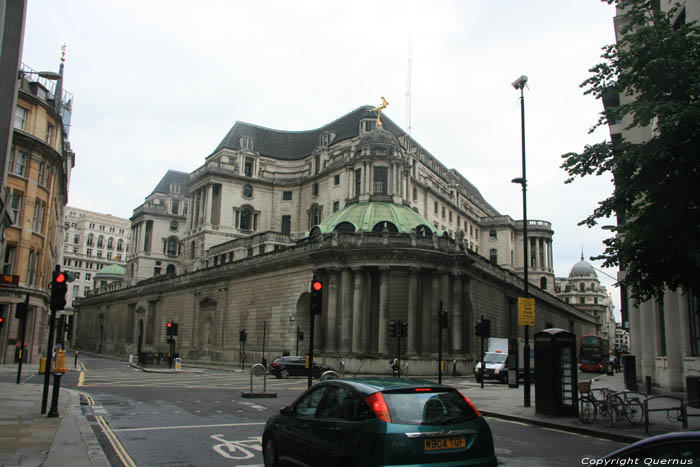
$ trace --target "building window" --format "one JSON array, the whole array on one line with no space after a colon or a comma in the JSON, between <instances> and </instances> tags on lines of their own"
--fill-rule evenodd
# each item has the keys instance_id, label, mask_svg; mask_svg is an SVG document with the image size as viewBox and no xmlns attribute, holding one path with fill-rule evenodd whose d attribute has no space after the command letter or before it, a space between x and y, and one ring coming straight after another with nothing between
<instances>
[{"instance_id":1,"label":"building window","mask_svg":"<svg viewBox=\"0 0 700 467\"><path fill-rule=\"evenodd\" d=\"M42 161L39 164L38 174L37 179L38 184L42 186L47 186L48 180L48 174L46 162Z\"/></svg>"},{"instance_id":2,"label":"building window","mask_svg":"<svg viewBox=\"0 0 700 467\"><path fill-rule=\"evenodd\" d=\"M243 207L240 212L240 221L239 228L243 230L251 230L252 224L252 210L248 207Z\"/></svg>"},{"instance_id":3,"label":"building window","mask_svg":"<svg viewBox=\"0 0 700 467\"><path fill-rule=\"evenodd\" d=\"M378 194L387 194L388 190L388 167L374 167L373 176L374 174L373 187L373 193Z\"/></svg>"},{"instance_id":4,"label":"building window","mask_svg":"<svg viewBox=\"0 0 700 467\"><path fill-rule=\"evenodd\" d=\"M31 286L34 284L36 272L36 269L38 261L38 255L35 250L30 250L29 255L27 267L27 286Z\"/></svg>"},{"instance_id":5,"label":"building window","mask_svg":"<svg viewBox=\"0 0 700 467\"><path fill-rule=\"evenodd\" d=\"M86 249L86 256L91 257L92 255L93 250L91 248L87 248L89 249Z\"/></svg>"},{"instance_id":6,"label":"building window","mask_svg":"<svg viewBox=\"0 0 700 467\"><path fill-rule=\"evenodd\" d=\"M334 177L334 185L336 185L336 186L340 184L340 175L338 174L337 173Z\"/></svg>"},{"instance_id":7,"label":"building window","mask_svg":"<svg viewBox=\"0 0 700 467\"><path fill-rule=\"evenodd\" d=\"M243 137L240 139L240 143L241 149L253 150L253 141L251 138L247 137Z\"/></svg>"},{"instance_id":8,"label":"building window","mask_svg":"<svg viewBox=\"0 0 700 467\"><path fill-rule=\"evenodd\" d=\"M585 299L584 297L580 297L579 299L579 303L581 304L585 304Z\"/></svg>"},{"instance_id":9,"label":"building window","mask_svg":"<svg viewBox=\"0 0 700 467\"><path fill-rule=\"evenodd\" d=\"M161 274L161 267L154 267L154 276L157 276Z\"/></svg>"},{"instance_id":10,"label":"building window","mask_svg":"<svg viewBox=\"0 0 700 467\"><path fill-rule=\"evenodd\" d=\"M333 212L337 212L339 209L339 201L334 201L333 204Z\"/></svg>"},{"instance_id":11,"label":"building window","mask_svg":"<svg viewBox=\"0 0 700 467\"><path fill-rule=\"evenodd\" d=\"M98 238L97 243L97 247L99 248L103 248L104 244L104 238L101 234Z\"/></svg>"},{"instance_id":12,"label":"building window","mask_svg":"<svg viewBox=\"0 0 700 467\"><path fill-rule=\"evenodd\" d=\"M16 129L24 130L26 129L26 125L28 114L28 110L20 106L17 106L15 112L15 121L14 125Z\"/></svg>"},{"instance_id":13,"label":"building window","mask_svg":"<svg viewBox=\"0 0 700 467\"><path fill-rule=\"evenodd\" d=\"M321 207L316 204L311 206L309 213L309 224L308 226L310 230L314 226L320 224L321 220Z\"/></svg>"},{"instance_id":14,"label":"building window","mask_svg":"<svg viewBox=\"0 0 700 467\"><path fill-rule=\"evenodd\" d=\"M312 196L314 197L318 196L319 191L319 187L318 183L314 183L312 186Z\"/></svg>"},{"instance_id":15,"label":"building window","mask_svg":"<svg viewBox=\"0 0 700 467\"><path fill-rule=\"evenodd\" d=\"M580 292L584 292L585 290L585 283L581 282L580 284L579 282L579 290Z\"/></svg>"},{"instance_id":16,"label":"building window","mask_svg":"<svg viewBox=\"0 0 700 467\"><path fill-rule=\"evenodd\" d=\"M417 188L415 187L414 186L412 190L413 192L413 201L417 201L418 197L417 196Z\"/></svg>"},{"instance_id":17,"label":"building window","mask_svg":"<svg viewBox=\"0 0 700 467\"><path fill-rule=\"evenodd\" d=\"M177 255L177 238L175 237L169 237L167 243L167 249L166 254L170 256L174 256Z\"/></svg>"},{"instance_id":18,"label":"building window","mask_svg":"<svg viewBox=\"0 0 700 467\"><path fill-rule=\"evenodd\" d=\"M496 240L497 238L497 231L495 230L490 230L489 233L489 239L492 240Z\"/></svg>"},{"instance_id":19,"label":"building window","mask_svg":"<svg viewBox=\"0 0 700 467\"><path fill-rule=\"evenodd\" d=\"M490 256L490 260L493 265L498 264L497 253L497 249L490 249L490 253L489 251Z\"/></svg>"},{"instance_id":20,"label":"building window","mask_svg":"<svg viewBox=\"0 0 700 467\"><path fill-rule=\"evenodd\" d=\"M170 230L173 231L177 231L179 225L177 221L174 220L170 222Z\"/></svg>"},{"instance_id":21,"label":"building window","mask_svg":"<svg viewBox=\"0 0 700 467\"><path fill-rule=\"evenodd\" d=\"M73 297L78 297L79 295L79 285L73 285L72 289L72 293Z\"/></svg>"},{"instance_id":22,"label":"building window","mask_svg":"<svg viewBox=\"0 0 700 467\"><path fill-rule=\"evenodd\" d=\"M94 235L91 233L89 233L87 239L87 243L86 241L87 246L92 246L94 242Z\"/></svg>"},{"instance_id":23,"label":"building window","mask_svg":"<svg viewBox=\"0 0 700 467\"><path fill-rule=\"evenodd\" d=\"M243 187L243 197L247 198L251 198L253 195L253 189L252 185L248 184L245 184Z\"/></svg>"},{"instance_id":24,"label":"building window","mask_svg":"<svg viewBox=\"0 0 700 467\"><path fill-rule=\"evenodd\" d=\"M12 214L13 225L20 225L20 217L22 200L22 196L13 192L11 200L10 207Z\"/></svg>"},{"instance_id":25,"label":"building window","mask_svg":"<svg viewBox=\"0 0 700 467\"><path fill-rule=\"evenodd\" d=\"M540 288L544 290L546 290L547 286L547 279L544 277L543 276L540 280ZM548 326L548 328L551 327L553 326Z\"/></svg>"},{"instance_id":26,"label":"building window","mask_svg":"<svg viewBox=\"0 0 700 467\"><path fill-rule=\"evenodd\" d=\"M107 243L107 249L111 250L112 249L114 248L114 241L113 237L109 237Z\"/></svg>"},{"instance_id":27,"label":"building window","mask_svg":"<svg viewBox=\"0 0 700 467\"><path fill-rule=\"evenodd\" d=\"M174 199L172 200L171 201L171 213L177 215L179 211L179 200L175 199Z\"/></svg>"},{"instance_id":28,"label":"building window","mask_svg":"<svg viewBox=\"0 0 700 467\"><path fill-rule=\"evenodd\" d=\"M16 246L9 244L5 246L5 253L3 263L3 274L12 274L13 270L14 260L16 252Z\"/></svg>"},{"instance_id":29,"label":"building window","mask_svg":"<svg viewBox=\"0 0 700 467\"><path fill-rule=\"evenodd\" d=\"M282 200L287 201L292 200L292 191L283 191L282 198Z\"/></svg>"},{"instance_id":30,"label":"building window","mask_svg":"<svg viewBox=\"0 0 700 467\"><path fill-rule=\"evenodd\" d=\"M51 145L52 143L53 136L54 130L54 126L51 124L47 122L46 133L46 138L45 140L47 144Z\"/></svg>"},{"instance_id":31,"label":"building window","mask_svg":"<svg viewBox=\"0 0 700 467\"><path fill-rule=\"evenodd\" d=\"M355 197L359 197L361 193L362 170L363 169L356 169L355 172Z\"/></svg>"},{"instance_id":32,"label":"building window","mask_svg":"<svg viewBox=\"0 0 700 467\"><path fill-rule=\"evenodd\" d=\"M246 158L244 166L244 175L247 177L252 177L253 173L253 159L247 158Z\"/></svg>"},{"instance_id":33,"label":"building window","mask_svg":"<svg viewBox=\"0 0 700 467\"><path fill-rule=\"evenodd\" d=\"M282 217L281 230L283 234L290 234L291 232L291 216L289 215L283 215Z\"/></svg>"},{"instance_id":34,"label":"building window","mask_svg":"<svg viewBox=\"0 0 700 467\"><path fill-rule=\"evenodd\" d=\"M320 155L316 155L315 157L314 155L314 173L317 174L321 171Z\"/></svg>"},{"instance_id":35,"label":"building window","mask_svg":"<svg viewBox=\"0 0 700 467\"><path fill-rule=\"evenodd\" d=\"M103 257L103 253L102 250L97 250L97 256L98 258L102 258Z\"/></svg>"},{"instance_id":36,"label":"building window","mask_svg":"<svg viewBox=\"0 0 700 467\"><path fill-rule=\"evenodd\" d=\"M443 220L446 216L446 211L444 206L442 206L441 213Z\"/></svg>"},{"instance_id":37,"label":"building window","mask_svg":"<svg viewBox=\"0 0 700 467\"><path fill-rule=\"evenodd\" d=\"M42 231L43 226L44 210L45 212L46 203L37 198L34 209L34 214L32 226L32 231L39 233Z\"/></svg>"},{"instance_id":38,"label":"building window","mask_svg":"<svg viewBox=\"0 0 700 467\"><path fill-rule=\"evenodd\" d=\"M435 201L434 204L434 213L437 214L438 214L439 210L439 206L437 201Z\"/></svg>"},{"instance_id":39,"label":"building window","mask_svg":"<svg viewBox=\"0 0 700 467\"><path fill-rule=\"evenodd\" d=\"M86 280L90 281L91 279L91 273L86 273L85 278Z\"/></svg>"},{"instance_id":40,"label":"building window","mask_svg":"<svg viewBox=\"0 0 700 467\"><path fill-rule=\"evenodd\" d=\"M169 184L169 191L172 193L181 193L181 185L179 184Z\"/></svg>"},{"instance_id":41,"label":"building window","mask_svg":"<svg viewBox=\"0 0 700 467\"><path fill-rule=\"evenodd\" d=\"M17 150L15 159L13 173L20 176L24 176L26 168L27 160L27 154L20 150Z\"/></svg>"}]
</instances>

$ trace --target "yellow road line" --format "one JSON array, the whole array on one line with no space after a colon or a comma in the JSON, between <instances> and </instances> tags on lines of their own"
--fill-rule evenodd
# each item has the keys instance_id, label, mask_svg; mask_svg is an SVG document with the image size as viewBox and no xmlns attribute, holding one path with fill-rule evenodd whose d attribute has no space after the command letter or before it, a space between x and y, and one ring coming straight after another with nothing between
<instances>
[{"instance_id":1,"label":"yellow road line","mask_svg":"<svg viewBox=\"0 0 700 467\"><path fill-rule=\"evenodd\" d=\"M135 462L131 459L126 450L109 426L103 416L95 416L96 419L99 425L106 437L112 447L122 463L126 467L136 467ZM90 406L95 406L95 401L88 393L80 392L87 400Z\"/></svg>"}]
</instances>

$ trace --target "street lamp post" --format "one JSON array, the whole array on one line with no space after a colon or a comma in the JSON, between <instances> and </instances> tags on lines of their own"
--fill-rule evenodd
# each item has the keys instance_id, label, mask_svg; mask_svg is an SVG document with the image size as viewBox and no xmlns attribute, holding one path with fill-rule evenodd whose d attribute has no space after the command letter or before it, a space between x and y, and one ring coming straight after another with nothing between
<instances>
[{"instance_id":1,"label":"street lamp post","mask_svg":"<svg viewBox=\"0 0 700 467\"><path fill-rule=\"evenodd\" d=\"M524 90L528 77L522 74L512 85L516 90L520 90L521 94L520 98L521 104L521 137L522 159L522 176L512 180L513 183L521 184L522 188L523 210L523 247L524 269L524 298L529 298L528 259L528 230L526 189L527 185L526 170L525 131ZM529 326L525 324L524 329L525 342L523 351L524 365L524 407L531 407L530 374L530 356L529 333Z\"/></svg>"}]
</instances>

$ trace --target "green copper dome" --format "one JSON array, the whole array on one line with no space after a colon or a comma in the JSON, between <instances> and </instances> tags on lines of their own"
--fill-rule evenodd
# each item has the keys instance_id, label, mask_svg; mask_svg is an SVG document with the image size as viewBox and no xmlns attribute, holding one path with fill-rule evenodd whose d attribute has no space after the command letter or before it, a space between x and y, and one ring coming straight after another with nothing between
<instances>
[{"instance_id":1,"label":"green copper dome","mask_svg":"<svg viewBox=\"0 0 700 467\"><path fill-rule=\"evenodd\" d=\"M101 270L96 273L96 276L101 276L105 275L114 276L124 276L125 268L116 264L112 264L102 268Z\"/></svg>"},{"instance_id":2,"label":"green copper dome","mask_svg":"<svg viewBox=\"0 0 700 467\"><path fill-rule=\"evenodd\" d=\"M330 216L317 225L313 227L309 235L328 233L335 231L342 232L355 232L361 230L365 232L381 232L385 229L390 232L409 233L415 228L419 236L426 236L439 235L441 232L431 226L430 222L409 207L388 202L362 202L351 204Z\"/></svg>"}]
</instances>

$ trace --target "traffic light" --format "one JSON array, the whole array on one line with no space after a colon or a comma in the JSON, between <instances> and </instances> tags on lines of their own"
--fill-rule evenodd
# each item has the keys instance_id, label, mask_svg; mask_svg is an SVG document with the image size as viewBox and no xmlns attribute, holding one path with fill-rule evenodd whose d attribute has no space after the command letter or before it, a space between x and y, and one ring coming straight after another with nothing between
<instances>
[{"instance_id":1,"label":"traffic light","mask_svg":"<svg viewBox=\"0 0 700 467\"><path fill-rule=\"evenodd\" d=\"M397 337L397 331L398 331L397 327L398 322L396 321L391 321L389 324L389 336L393 338Z\"/></svg>"},{"instance_id":2,"label":"traffic light","mask_svg":"<svg viewBox=\"0 0 700 467\"><path fill-rule=\"evenodd\" d=\"M439 325L440 329L447 329L448 327L448 316L447 311L440 311L439 314Z\"/></svg>"},{"instance_id":3,"label":"traffic light","mask_svg":"<svg viewBox=\"0 0 700 467\"><path fill-rule=\"evenodd\" d=\"M241 329L239 332L239 342L246 342L247 338L247 334L244 329Z\"/></svg>"},{"instance_id":4,"label":"traffic light","mask_svg":"<svg viewBox=\"0 0 700 467\"><path fill-rule=\"evenodd\" d=\"M53 271L51 286L51 298L50 305L52 310L64 310L66 303L67 281L67 277L65 273L60 271L59 266L57 266L57 270Z\"/></svg>"},{"instance_id":5,"label":"traffic light","mask_svg":"<svg viewBox=\"0 0 700 467\"><path fill-rule=\"evenodd\" d=\"M490 319L483 319L483 329L485 339L490 337Z\"/></svg>"},{"instance_id":6,"label":"traffic light","mask_svg":"<svg viewBox=\"0 0 700 467\"><path fill-rule=\"evenodd\" d=\"M4 326L4 309L0 308L0 331Z\"/></svg>"},{"instance_id":7,"label":"traffic light","mask_svg":"<svg viewBox=\"0 0 700 467\"><path fill-rule=\"evenodd\" d=\"M171 320L166 323L166 335L169 336L173 336L174 330L174 322Z\"/></svg>"},{"instance_id":8,"label":"traffic light","mask_svg":"<svg viewBox=\"0 0 700 467\"><path fill-rule=\"evenodd\" d=\"M323 303L323 282L317 279L313 279L311 285L311 293L310 310L311 314L317 315L322 313Z\"/></svg>"},{"instance_id":9,"label":"traffic light","mask_svg":"<svg viewBox=\"0 0 700 467\"><path fill-rule=\"evenodd\" d=\"M476 322L475 325L475 335L478 337L484 337L483 332L483 326L482 322Z\"/></svg>"},{"instance_id":10,"label":"traffic light","mask_svg":"<svg viewBox=\"0 0 700 467\"><path fill-rule=\"evenodd\" d=\"M408 333L408 323L404 321L400 321L400 337L407 337Z\"/></svg>"}]
</instances>

